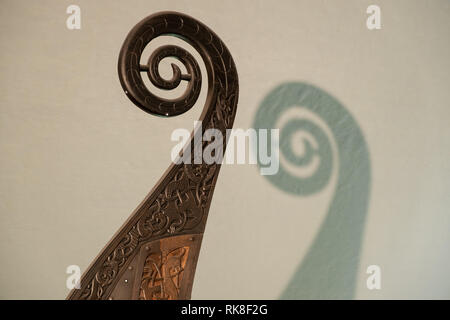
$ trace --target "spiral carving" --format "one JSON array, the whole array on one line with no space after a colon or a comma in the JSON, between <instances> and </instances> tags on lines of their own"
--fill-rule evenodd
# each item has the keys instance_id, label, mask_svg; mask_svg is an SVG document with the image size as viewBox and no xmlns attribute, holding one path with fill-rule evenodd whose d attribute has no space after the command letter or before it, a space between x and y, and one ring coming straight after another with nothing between
<instances>
[{"instance_id":1,"label":"spiral carving","mask_svg":"<svg viewBox=\"0 0 450 320\"><path fill-rule=\"evenodd\" d=\"M146 64L140 64L142 54L146 46L154 39L163 35L173 35L186 41L200 53L206 68L208 81L208 90L204 109L199 119L203 122L201 136L208 128L216 128L225 135L225 130L232 127L235 117L238 98L238 78L236 68L230 53L222 41L205 25L189 16L174 12L162 12L147 17L135 26L128 35L119 54L118 71L122 88L133 103L143 110L151 114L163 116L173 116L181 114L193 107L199 96L202 78L198 63L190 53L179 46L167 45L157 48L150 56ZM124 297L136 297L136 289L130 283L131 279L138 279L140 274L130 275L131 265L145 263L143 259L139 260L136 255L142 248L151 247L158 241L178 235L194 235L199 240L204 230L214 188L219 172L220 164L199 164L193 165L172 163L164 175L83 275L81 281L81 288L72 290L67 299L112 299L114 294ZM182 96L172 100L158 97L145 86L142 76L145 72L156 88L167 90L175 89L183 80L188 82L186 90ZM161 78L158 69L161 60L167 57L173 57L179 60L188 71L184 74L176 64L172 64L173 76L168 80ZM196 264L192 263L192 269L185 271L186 287L182 288L180 298L185 299L189 298ZM128 273L127 284L119 283L119 279ZM198 256L199 245L192 251L193 257ZM188 144L193 148L193 138Z\"/></svg>"},{"instance_id":2,"label":"spiral carving","mask_svg":"<svg viewBox=\"0 0 450 320\"><path fill-rule=\"evenodd\" d=\"M201 89L201 72L198 64L192 55L181 47L173 45L165 45L155 50L149 58L146 65L140 64L142 54L146 46L154 39L163 35L171 35L181 38L193 46L200 54L205 64L209 78L208 96L212 95L220 77L217 73L226 67L229 71L235 68L228 51L218 37L213 34L211 30L191 17L177 13L168 13L156 14L143 20L130 31L122 47L119 57L118 71L121 84L128 97L139 107L148 113L164 116L173 116L181 114L193 107L197 100ZM176 99L167 99L156 96L146 86L142 78L142 72L146 72L152 84L161 89L166 90L174 89L183 81L187 81L188 85L183 95ZM188 71L184 75L176 64L172 64L173 76L171 80L166 80L161 77L158 70L159 64L165 57L172 57L178 59ZM215 62L223 65L214 66ZM222 61L217 61L219 56Z\"/></svg>"}]
</instances>

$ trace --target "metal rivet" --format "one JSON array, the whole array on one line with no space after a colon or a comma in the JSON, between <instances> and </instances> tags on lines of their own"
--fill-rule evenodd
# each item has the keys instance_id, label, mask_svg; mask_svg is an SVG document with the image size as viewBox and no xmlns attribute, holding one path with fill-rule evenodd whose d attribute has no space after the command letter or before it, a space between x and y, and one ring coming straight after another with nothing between
<instances>
[{"instance_id":1,"label":"metal rivet","mask_svg":"<svg viewBox=\"0 0 450 320\"><path fill-rule=\"evenodd\" d=\"M113 297L109 297L108 300L113 300Z\"/></svg>"},{"instance_id":2,"label":"metal rivet","mask_svg":"<svg viewBox=\"0 0 450 320\"><path fill-rule=\"evenodd\" d=\"M147 250L151 249L147 246L144 248Z\"/></svg>"},{"instance_id":3,"label":"metal rivet","mask_svg":"<svg viewBox=\"0 0 450 320\"><path fill-rule=\"evenodd\" d=\"M128 279L125 279L124 282L127 283L128 283Z\"/></svg>"},{"instance_id":4,"label":"metal rivet","mask_svg":"<svg viewBox=\"0 0 450 320\"><path fill-rule=\"evenodd\" d=\"M131 270L134 268L131 266L129 266L128 269Z\"/></svg>"}]
</instances>

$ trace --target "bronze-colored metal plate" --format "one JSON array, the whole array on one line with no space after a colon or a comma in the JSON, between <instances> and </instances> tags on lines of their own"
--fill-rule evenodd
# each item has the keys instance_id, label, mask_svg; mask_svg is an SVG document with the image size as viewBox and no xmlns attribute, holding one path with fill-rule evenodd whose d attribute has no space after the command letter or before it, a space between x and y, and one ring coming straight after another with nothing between
<instances>
[{"instance_id":1,"label":"bronze-colored metal plate","mask_svg":"<svg viewBox=\"0 0 450 320\"><path fill-rule=\"evenodd\" d=\"M193 282L195 268L200 248L202 237L201 233L194 235L186 235L164 238L146 243L142 244L141 249L131 262L111 293L108 299L115 300L131 299L148 300L165 300L190 299L191 290Z\"/></svg>"}]
</instances>

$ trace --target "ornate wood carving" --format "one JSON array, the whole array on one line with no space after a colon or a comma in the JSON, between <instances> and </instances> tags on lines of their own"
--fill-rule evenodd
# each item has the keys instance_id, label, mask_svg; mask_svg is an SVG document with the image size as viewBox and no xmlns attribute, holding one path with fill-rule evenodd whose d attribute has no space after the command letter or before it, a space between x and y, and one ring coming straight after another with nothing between
<instances>
[{"instance_id":1,"label":"ornate wood carving","mask_svg":"<svg viewBox=\"0 0 450 320\"><path fill-rule=\"evenodd\" d=\"M159 181L82 276L80 289L73 289L67 299L106 299L110 298L179 299L189 298L198 254L214 189L221 164L202 164L171 164ZM136 25L129 33L120 52L118 67L120 81L125 92L132 102L148 113L170 117L186 112L194 105L200 92L202 78L198 64L189 52L178 46L168 45L156 49L145 66L140 63L142 53L148 42L161 35L173 35L183 39L193 46L200 54L206 67L208 79L208 91L204 109L200 118L203 124L191 137L210 128L219 129L225 138L227 129L232 128L238 100L238 77L233 59L222 41L204 24L186 15L172 12L163 12L149 16ZM142 79L143 72L147 74L152 84L161 89L169 90L177 87L181 81L188 81L187 89L181 97L171 100L158 97L147 89ZM178 66L172 63L173 77L170 81L160 77L158 70L159 61L168 56L176 58L185 65L187 73L183 74ZM183 151L190 147L192 160L195 157L193 138ZM143 249L157 245L142 259ZM202 142L204 147L210 142Z\"/></svg>"}]
</instances>

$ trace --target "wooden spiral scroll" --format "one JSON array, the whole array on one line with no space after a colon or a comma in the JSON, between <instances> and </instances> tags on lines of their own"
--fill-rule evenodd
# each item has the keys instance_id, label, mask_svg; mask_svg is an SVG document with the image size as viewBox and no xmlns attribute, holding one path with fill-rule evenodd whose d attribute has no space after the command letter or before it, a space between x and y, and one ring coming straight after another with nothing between
<instances>
[{"instance_id":1,"label":"wooden spiral scroll","mask_svg":"<svg viewBox=\"0 0 450 320\"><path fill-rule=\"evenodd\" d=\"M219 173L220 164L201 164L172 164L159 181L82 276L79 289L73 289L67 299L142 299L146 300L189 299L191 292L198 255L215 184ZM145 18L130 31L124 43L119 56L118 68L120 81L125 92L131 101L146 112L162 116L174 116L188 111L195 103L199 95L202 81L199 66L190 53L178 46L166 45L155 50L145 66L140 63L142 52L150 41L161 35L173 35L186 41L196 49L203 59L208 74L208 91L204 109L201 115L202 127L196 130L219 129L226 138L226 129L232 129L238 98L238 77L233 59L222 41L207 26L187 15L173 12L161 12ZM186 92L177 99L171 100L158 97L149 91L142 80L142 73L146 73L155 87L167 90L176 88L182 80L188 82ZM188 73L183 74L177 64L172 64L173 76L169 81L160 77L158 70L159 62L166 57L174 57L184 64ZM193 138L186 148L195 149ZM210 142L203 141L203 148Z\"/></svg>"}]
</instances>

